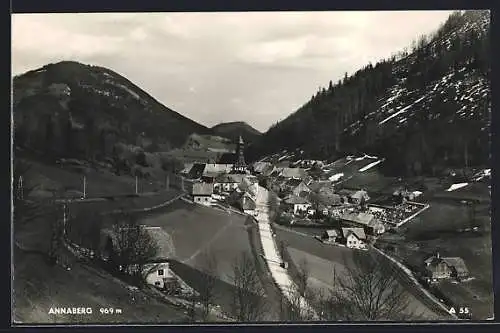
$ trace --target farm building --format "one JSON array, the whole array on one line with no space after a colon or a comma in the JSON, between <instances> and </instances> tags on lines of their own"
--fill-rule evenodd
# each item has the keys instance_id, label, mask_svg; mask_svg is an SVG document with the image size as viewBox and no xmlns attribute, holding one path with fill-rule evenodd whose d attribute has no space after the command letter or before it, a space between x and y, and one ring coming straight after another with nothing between
<instances>
[{"instance_id":1,"label":"farm building","mask_svg":"<svg viewBox=\"0 0 500 333\"><path fill-rule=\"evenodd\" d=\"M459 257L441 257L439 253L435 254L437 255L432 256L425 260L426 270L427 275L426 278L428 282L437 282L438 280L445 279L454 278L460 281L469 277L469 272L465 263L463 259Z\"/></svg>"},{"instance_id":2,"label":"farm building","mask_svg":"<svg viewBox=\"0 0 500 333\"><path fill-rule=\"evenodd\" d=\"M272 170L273 167L271 163L267 162L255 162L252 166L252 170L254 174L264 174L266 171L271 170Z\"/></svg>"},{"instance_id":3,"label":"farm building","mask_svg":"<svg viewBox=\"0 0 500 333\"><path fill-rule=\"evenodd\" d=\"M172 256L173 252L171 247L172 241L169 235L159 227L142 226L136 226L149 234L151 238L155 240L158 245L157 255L141 265L135 264L130 264L122 270L130 274L137 272L141 268L141 275L145 282L158 288L163 289L171 282L176 279L169 268L168 258ZM121 239L121 231L127 229L123 228L118 229L110 228L106 228L101 231L101 236L100 245L102 258L106 261L110 259L114 251L117 251L122 244L126 244L126 238Z\"/></svg>"},{"instance_id":4,"label":"farm building","mask_svg":"<svg viewBox=\"0 0 500 333\"><path fill-rule=\"evenodd\" d=\"M307 174L305 170L300 168L293 168L285 167L280 170L279 176L280 176L286 179L294 178L298 179L302 179L306 178Z\"/></svg>"},{"instance_id":5,"label":"farm building","mask_svg":"<svg viewBox=\"0 0 500 333\"><path fill-rule=\"evenodd\" d=\"M321 237L323 241L331 242L332 243L336 242L338 237L340 236L338 231L334 229L330 229L332 230L326 230Z\"/></svg>"},{"instance_id":6,"label":"farm building","mask_svg":"<svg viewBox=\"0 0 500 333\"><path fill-rule=\"evenodd\" d=\"M349 224L357 227L361 227L368 233L373 235L377 234L381 234L385 232L385 228L383 224L377 219L376 219L374 215L370 213L361 212L357 213L351 212L343 213L340 218L345 222Z\"/></svg>"},{"instance_id":7,"label":"farm building","mask_svg":"<svg viewBox=\"0 0 500 333\"><path fill-rule=\"evenodd\" d=\"M345 242L346 247L356 249L365 249L366 247L366 235L363 228L342 228L343 242Z\"/></svg>"},{"instance_id":8,"label":"farm building","mask_svg":"<svg viewBox=\"0 0 500 333\"><path fill-rule=\"evenodd\" d=\"M142 275L147 283L156 287L163 290L170 281L175 280L175 278L170 270L168 261L165 259L156 259L150 261L143 265Z\"/></svg>"},{"instance_id":9,"label":"farm building","mask_svg":"<svg viewBox=\"0 0 500 333\"><path fill-rule=\"evenodd\" d=\"M408 201L412 201L422 194L422 192L418 191L408 191L407 189L403 189L401 188L393 192L393 197L397 198L399 202Z\"/></svg>"},{"instance_id":10,"label":"farm building","mask_svg":"<svg viewBox=\"0 0 500 333\"><path fill-rule=\"evenodd\" d=\"M217 177L214 182L214 191L217 192L230 192L238 187L238 185L242 180L243 176L242 178L243 175L238 175L222 174Z\"/></svg>"},{"instance_id":11,"label":"farm building","mask_svg":"<svg viewBox=\"0 0 500 333\"><path fill-rule=\"evenodd\" d=\"M192 167L189 171L187 175L188 178L191 179L200 179L202 176L205 168L205 164L203 163L194 163Z\"/></svg>"},{"instance_id":12,"label":"farm building","mask_svg":"<svg viewBox=\"0 0 500 333\"><path fill-rule=\"evenodd\" d=\"M290 195L283 200L284 205L292 209L294 214L297 215L301 213L306 213L307 211L311 206L311 205L307 199L300 197L292 195Z\"/></svg>"},{"instance_id":13,"label":"farm building","mask_svg":"<svg viewBox=\"0 0 500 333\"><path fill-rule=\"evenodd\" d=\"M370 198L367 192L363 190L358 190L360 191L357 191L350 196L351 202L355 204L361 204L364 200L365 202L368 201Z\"/></svg>"},{"instance_id":14,"label":"farm building","mask_svg":"<svg viewBox=\"0 0 500 333\"><path fill-rule=\"evenodd\" d=\"M195 203L201 204L205 205L210 206L212 202L213 187L212 184L200 183L195 183L193 184L192 195L193 199Z\"/></svg>"}]
</instances>

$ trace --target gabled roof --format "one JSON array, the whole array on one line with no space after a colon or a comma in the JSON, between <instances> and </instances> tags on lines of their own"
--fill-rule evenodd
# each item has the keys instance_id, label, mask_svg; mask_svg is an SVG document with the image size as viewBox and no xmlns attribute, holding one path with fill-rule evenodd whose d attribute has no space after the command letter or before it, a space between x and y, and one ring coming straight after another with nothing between
<instances>
[{"instance_id":1,"label":"gabled roof","mask_svg":"<svg viewBox=\"0 0 500 333\"><path fill-rule=\"evenodd\" d=\"M346 238L351 234L352 234L361 240L365 240L366 239L366 235L363 228L342 228L342 232L344 236L344 238Z\"/></svg>"},{"instance_id":2,"label":"gabled roof","mask_svg":"<svg viewBox=\"0 0 500 333\"><path fill-rule=\"evenodd\" d=\"M306 173L304 169L299 168L295 168L285 167L286 168L282 168L280 175L286 178L304 178L306 175Z\"/></svg>"},{"instance_id":3,"label":"gabled roof","mask_svg":"<svg viewBox=\"0 0 500 333\"><path fill-rule=\"evenodd\" d=\"M240 182L236 180L235 177L231 177L231 175L227 174L221 174L216 178L215 182L220 183L238 183Z\"/></svg>"},{"instance_id":4,"label":"gabled roof","mask_svg":"<svg viewBox=\"0 0 500 333\"><path fill-rule=\"evenodd\" d=\"M353 222L368 226L371 226L375 218L371 213L367 213L361 212L359 213L348 213L344 214L341 218L344 220Z\"/></svg>"},{"instance_id":5,"label":"gabled roof","mask_svg":"<svg viewBox=\"0 0 500 333\"><path fill-rule=\"evenodd\" d=\"M360 191L356 191L353 195L352 193L351 198L357 199L360 200L364 197L365 199L369 198L367 192L363 190L358 190Z\"/></svg>"},{"instance_id":6,"label":"gabled roof","mask_svg":"<svg viewBox=\"0 0 500 333\"><path fill-rule=\"evenodd\" d=\"M309 188L313 191L315 191L319 190L325 186L326 186L331 183L329 182L322 182L314 181L309 184L308 183Z\"/></svg>"},{"instance_id":7,"label":"gabled roof","mask_svg":"<svg viewBox=\"0 0 500 333\"><path fill-rule=\"evenodd\" d=\"M213 192L213 188L212 184L202 183L194 183L193 185L192 194L196 196L211 196Z\"/></svg>"},{"instance_id":8,"label":"gabled roof","mask_svg":"<svg viewBox=\"0 0 500 333\"><path fill-rule=\"evenodd\" d=\"M302 180L297 178L294 178L287 180L284 185L287 186L293 187L294 188L298 186L302 183Z\"/></svg>"},{"instance_id":9,"label":"gabled roof","mask_svg":"<svg viewBox=\"0 0 500 333\"><path fill-rule=\"evenodd\" d=\"M210 163L207 163L204 170L204 173L218 173L218 174L226 172L230 172L230 169L231 171L233 165L231 164Z\"/></svg>"},{"instance_id":10,"label":"gabled roof","mask_svg":"<svg viewBox=\"0 0 500 333\"><path fill-rule=\"evenodd\" d=\"M198 178L202 176L205 168L205 164L203 163L194 163L192 167L189 172L189 177L192 178Z\"/></svg>"},{"instance_id":11,"label":"gabled roof","mask_svg":"<svg viewBox=\"0 0 500 333\"><path fill-rule=\"evenodd\" d=\"M337 230L333 229L331 230L326 230L326 233L328 237L337 237L339 233L338 232Z\"/></svg>"},{"instance_id":12,"label":"gabled roof","mask_svg":"<svg viewBox=\"0 0 500 333\"><path fill-rule=\"evenodd\" d=\"M469 274L469 272L464 260L462 258L458 257L439 257L433 256L426 259L425 263L430 265L429 269L431 270L435 269L440 262L444 262L449 266L454 268L458 274L462 275L465 274Z\"/></svg>"},{"instance_id":13,"label":"gabled roof","mask_svg":"<svg viewBox=\"0 0 500 333\"><path fill-rule=\"evenodd\" d=\"M253 166L255 172L257 172L261 173L267 168L272 167L272 164L268 162L255 162Z\"/></svg>"},{"instance_id":14,"label":"gabled roof","mask_svg":"<svg viewBox=\"0 0 500 333\"><path fill-rule=\"evenodd\" d=\"M454 267L458 274L468 274L468 270L466 265L463 259L459 257L446 257L441 259L448 264L450 266Z\"/></svg>"},{"instance_id":15,"label":"gabled roof","mask_svg":"<svg viewBox=\"0 0 500 333\"><path fill-rule=\"evenodd\" d=\"M284 199L284 202L288 204L308 204L309 202L307 199L293 195L290 195Z\"/></svg>"},{"instance_id":16,"label":"gabled roof","mask_svg":"<svg viewBox=\"0 0 500 333\"><path fill-rule=\"evenodd\" d=\"M218 163L221 164L234 164L237 160L237 154L235 153L223 153L218 160Z\"/></svg>"}]
</instances>

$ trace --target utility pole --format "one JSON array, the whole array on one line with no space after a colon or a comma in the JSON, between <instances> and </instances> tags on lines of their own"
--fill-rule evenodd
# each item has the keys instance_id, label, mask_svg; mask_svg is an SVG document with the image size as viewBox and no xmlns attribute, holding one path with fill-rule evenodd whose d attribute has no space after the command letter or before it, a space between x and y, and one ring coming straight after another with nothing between
<instances>
[{"instance_id":1,"label":"utility pole","mask_svg":"<svg viewBox=\"0 0 500 333\"><path fill-rule=\"evenodd\" d=\"M138 176L136 176L135 179L135 194L138 194Z\"/></svg>"},{"instance_id":2,"label":"utility pole","mask_svg":"<svg viewBox=\"0 0 500 333\"><path fill-rule=\"evenodd\" d=\"M19 178L17 190L18 192L17 194L19 199L22 200L24 199L23 192L24 194L23 185L23 176L20 176Z\"/></svg>"},{"instance_id":3,"label":"utility pole","mask_svg":"<svg viewBox=\"0 0 500 333\"><path fill-rule=\"evenodd\" d=\"M336 279L336 268L334 264L333 266L333 284L335 287Z\"/></svg>"},{"instance_id":4,"label":"utility pole","mask_svg":"<svg viewBox=\"0 0 500 333\"><path fill-rule=\"evenodd\" d=\"M83 198L86 198L86 177L84 174L83 179Z\"/></svg>"},{"instance_id":5,"label":"utility pole","mask_svg":"<svg viewBox=\"0 0 500 333\"><path fill-rule=\"evenodd\" d=\"M171 176L167 175L166 180L166 190L169 190L170 184L170 177Z\"/></svg>"}]
</instances>

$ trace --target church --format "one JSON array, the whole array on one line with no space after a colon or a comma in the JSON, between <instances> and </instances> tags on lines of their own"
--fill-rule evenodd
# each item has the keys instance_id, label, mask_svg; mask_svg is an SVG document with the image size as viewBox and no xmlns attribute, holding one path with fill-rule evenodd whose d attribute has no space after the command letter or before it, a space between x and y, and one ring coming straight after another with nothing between
<instances>
[{"instance_id":1,"label":"church","mask_svg":"<svg viewBox=\"0 0 500 333\"><path fill-rule=\"evenodd\" d=\"M244 156L244 140L240 134L237 146L236 153L226 153L221 156L218 162L220 164L232 164L233 167L230 173L233 174L249 174L246 162Z\"/></svg>"},{"instance_id":2,"label":"church","mask_svg":"<svg viewBox=\"0 0 500 333\"><path fill-rule=\"evenodd\" d=\"M244 153L244 142L242 137L240 135L239 139L236 152L236 160L233 167L232 173L240 174L244 174L248 173L247 168L247 166L245 162Z\"/></svg>"}]
</instances>

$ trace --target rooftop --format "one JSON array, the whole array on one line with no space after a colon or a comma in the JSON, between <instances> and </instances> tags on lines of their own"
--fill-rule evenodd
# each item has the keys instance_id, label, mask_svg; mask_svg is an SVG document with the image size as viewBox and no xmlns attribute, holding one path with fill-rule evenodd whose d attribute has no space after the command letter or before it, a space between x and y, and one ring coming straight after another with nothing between
<instances>
[{"instance_id":1,"label":"rooftop","mask_svg":"<svg viewBox=\"0 0 500 333\"><path fill-rule=\"evenodd\" d=\"M211 196L213 192L213 188L212 184L202 183L194 183L193 185L192 194L198 196Z\"/></svg>"},{"instance_id":2,"label":"rooftop","mask_svg":"<svg viewBox=\"0 0 500 333\"><path fill-rule=\"evenodd\" d=\"M346 238L350 235L348 234L354 234L357 238L361 240L365 240L366 239L366 235L364 229L362 228L342 228L342 232L344 236L344 238Z\"/></svg>"},{"instance_id":3,"label":"rooftop","mask_svg":"<svg viewBox=\"0 0 500 333\"><path fill-rule=\"evenodd\" d=\"M286 197L284 201L285 203L290 204L307 204L310 202L306 199L298 196L293 195L289 195L291 196Z\"/></svg>"}]
</instances>

